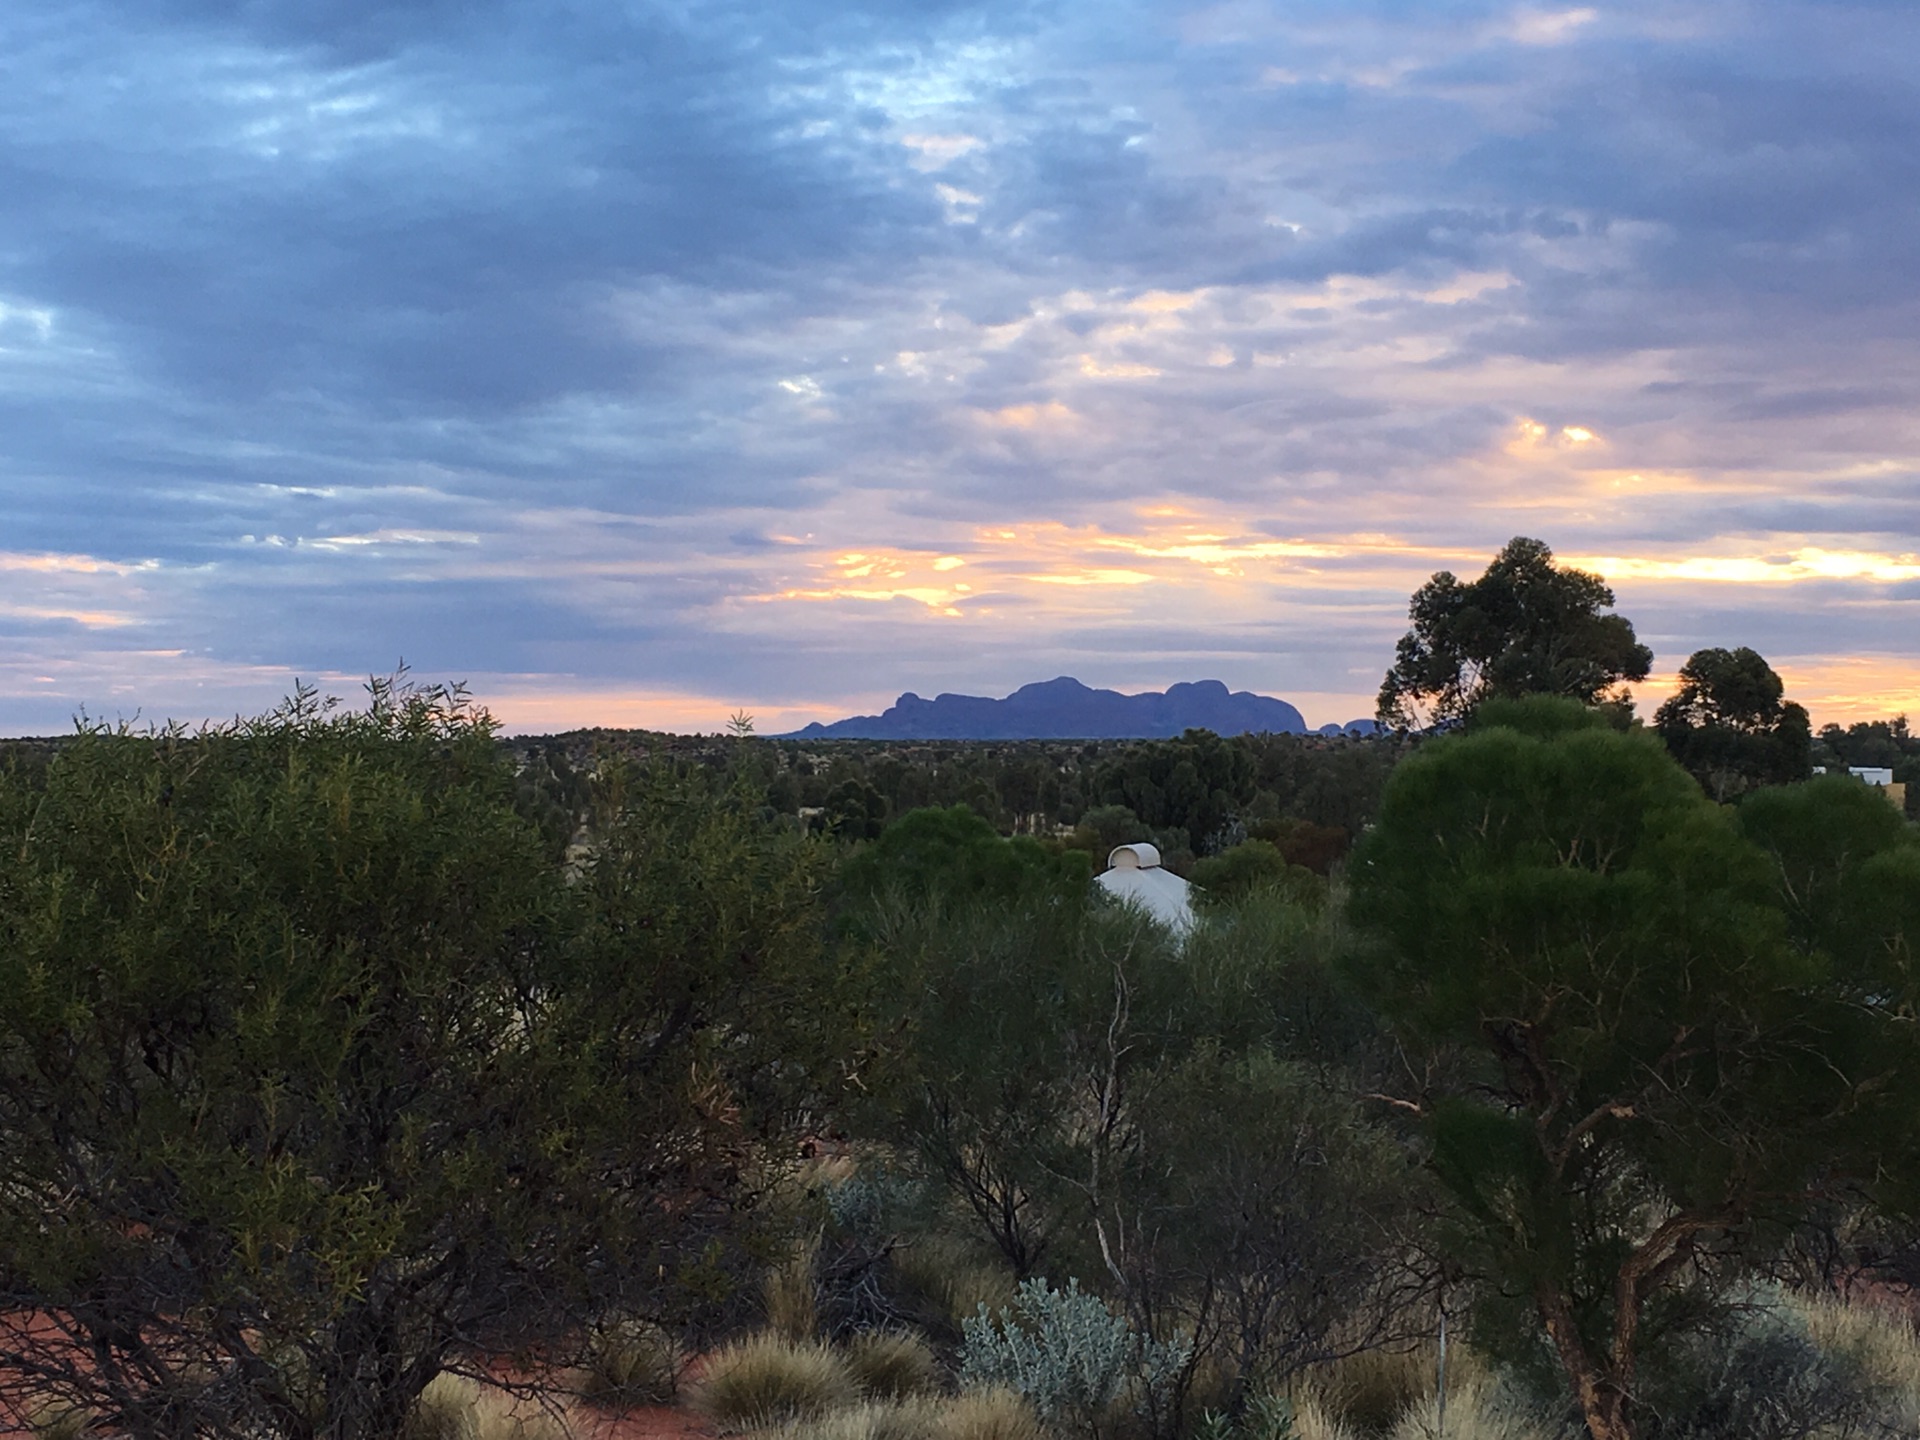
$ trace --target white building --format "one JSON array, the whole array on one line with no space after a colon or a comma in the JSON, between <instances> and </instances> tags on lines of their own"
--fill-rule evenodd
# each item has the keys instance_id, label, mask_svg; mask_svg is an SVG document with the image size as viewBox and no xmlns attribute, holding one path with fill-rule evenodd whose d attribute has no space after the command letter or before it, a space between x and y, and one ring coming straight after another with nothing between
<instances>
[{"instance_id":1,"label":"white building","mask_svg":"<svg viewBox=\"0 0 1920 1440\"><path fill-rule=\"evenodd\" d=\"M1140 842L1116 847L1110 854L1108 869L1096 877L1095 883L1115 898L1137 904L1179 936L1187 933L1195 923L1188 881L1161 867L1158 849L1150 843Z\"/></svg>"}]
</instances>

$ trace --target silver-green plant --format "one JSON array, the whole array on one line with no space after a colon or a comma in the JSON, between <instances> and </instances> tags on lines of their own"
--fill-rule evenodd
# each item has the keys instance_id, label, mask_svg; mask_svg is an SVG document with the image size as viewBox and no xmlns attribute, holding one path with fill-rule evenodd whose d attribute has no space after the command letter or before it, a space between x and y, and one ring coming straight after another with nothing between
<instances>
[{"instance_id":1,"label":"silver-green plant","mask_svg":"<svg viewBox=\"0 0 1920 1440\"><path fill-rule=\"evenodd\" d=\"M1046 1423L1086 1435L1101 1436L1124 1399L1142 1412L1164 1408L1192 1352L1192 1339L1182 1331L1164 1342L1138 1332L1072 1279L1065 1290L1055 1290L1037 1276L1019 1285L1013 1305L992 1316L984 1304L964 1323L960 1378L963 1388L1004 1387L1024 1397Z\"/></svg>"}]
</instances>

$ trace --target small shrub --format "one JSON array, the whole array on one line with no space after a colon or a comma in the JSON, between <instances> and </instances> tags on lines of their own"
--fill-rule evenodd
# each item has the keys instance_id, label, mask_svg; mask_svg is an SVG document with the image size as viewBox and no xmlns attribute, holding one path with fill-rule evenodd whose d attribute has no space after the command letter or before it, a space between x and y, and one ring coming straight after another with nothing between
<instances>
[{"instance_id":1,"label":"small shrub","mask_svg":"<svg viewBox=\"0 0 1920 1440\"><path fill-rule=\"evenodd\" d=\"M938 1411L934 1440L1045 1440L1045 1432L1031 1406L1017 1394L1004 1388L978 1388L965 1391Z\"/></svg>"},{"instance_id":2,"label":"small shrub","mask_svg":"<svg viewBox=\"0 0 1920 1440\"><path fill-rule=\"evenodd\" d=\"M876 1239L905 1228L906 1222L926 1208L926 1187L920 1182L878 1162L824 1187L824 1197L829 1219L836 1229L856 1238Z\"/></svg>"},{"instance_id":3,"label":"small shrub","mask_svg":"<svg viewBox=\"0 0 1920 1440\"><path fill-rule=\"evenodd\" d=\"M1891 1397L1871 1381L1853 1355L1822 1352L1797 1313L1756 1296L1757 1303L1728 1315L1720 1324L1684 1336L1647 1357L1641 1393L1641 1435L1652 1440L1805 1440L1815 1435L1859 1433L1872 1427Z\"/></svg>"},{"instance_id":4,"label":"small shrub","mask_svg":"<svg viewBox=\"0 0 1920 1440\"><path fill-rule=\"evenodd\" d=\"M722 1427L741 1429L775 1425L849 1406L858 1399L858 1390L844 1361L823 1344L793 1341L776 1334L763 1334L725 1347L709 1358L694 1394L695 1407Z\"/></svg>"},{"instance_id":5,"label":"small shrub","mask_svg":"<svg viewBox=\"0 0 1920 1440\"><path fill-rule=\"evenodd\" d=\"M1043 1421L1094 1435L1101 1434L1113 1409L1130 1386L1137 1409L1162 1409L1191 1353L1191 1341L1183 1334L1166 1343L1135 1334L1125 1319L1114 1315L1094 1296L1081 1292L1076 1280L1064 1291L1053 1291L1043 1279L1023 1281L1012 1307L1001 1309L997 1322L983 1307L964 1327L961 1379L964 1387L1005 1387L1029 1400Z\"/></svg>"},{"instance_id":6,"label":"small shrub","mask_svg":"<svg viewBox=\"0 0 1920 1440\"><path fill-rule=\"evenodd\" d=\"M940 1384L940 1366L930 1347L917 1336L902 1333L868 1332L854 1337L845 1347L845 1359L856 1383L866 1395L879 1399L900 1399L937 1390Z\"/></svg>"},{"instance_id":7,"label":"small shrub","mask_svg":"<svg viewBox=\"0 0 1920 1440\"><path fill-rule=\"evenodd\" d=\"M1195 1440L1300 1440L1293 1403L1288 1398L1272 1395L1261 1395L1253 1398L1238 1419L1225 1412L1210 1409L1203 1412L1195 1433Z\"/></svg>"},{"instance_id":8,"label":"small shrub","mask_svg":"<svg viewBox=\"0 0 1920 1440\"><path fill-rule=\"evenodd\" d=\"M671 1403L675 1397L683 1357L677 1340L659 1325L641 1320L623 1320L598 1328L588 1339L581 1367L575 1374L575 1389L582 1399L609 1408Z\"/></svg>"}]
</instances>

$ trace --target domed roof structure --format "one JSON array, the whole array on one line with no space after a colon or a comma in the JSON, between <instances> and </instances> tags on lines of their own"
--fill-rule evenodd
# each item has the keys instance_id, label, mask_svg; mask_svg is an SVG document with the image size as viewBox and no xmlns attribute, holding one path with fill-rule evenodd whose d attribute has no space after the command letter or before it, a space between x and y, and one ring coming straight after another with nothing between
<instances>
[{"instance_id":1,"label":"domed roof structure","mask_svg":"<svg viewBox=\"0 0 1920 1440\"><path fill-rule=\"evenodd\" d=\"M1096 877L1095 883L1117 899L1138 905L1177 934L1185 934L1195 923L1188 882L1162 867L1157 847L1144 841L1115 847L1109 857L1109 868Z\"/></svg>"}]
</instances>

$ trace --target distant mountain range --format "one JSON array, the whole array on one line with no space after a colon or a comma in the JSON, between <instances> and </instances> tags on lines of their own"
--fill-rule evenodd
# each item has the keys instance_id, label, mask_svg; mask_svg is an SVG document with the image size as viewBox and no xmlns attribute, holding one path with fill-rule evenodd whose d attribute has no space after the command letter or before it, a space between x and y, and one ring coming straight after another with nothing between
<instances>
[{"instance_id":1,"label":"distant mountain range","mask_svg":"<svg viewBox=\"0 0 1920 1440\"><path fill-rule=\"evenodd\" d=\"M1217 679L1175 684L1165 691L1130 695L1088 687L1070 676L1026 685L1003 699L944 693L928 700L908 691L881 715L853 717L828 724L814 722L784 738L912 739L1120 739L1172 737L1192 727L1224 735L1251 733L1305 733L1308 729L1298 709L1285 701L1244 691L1231 692ZM1339 734L1344 729L1373 729L1371 720L1322 727L1320 733Z\"/></svg>"}]
</instances>

